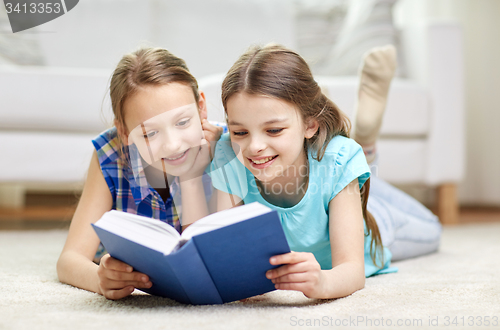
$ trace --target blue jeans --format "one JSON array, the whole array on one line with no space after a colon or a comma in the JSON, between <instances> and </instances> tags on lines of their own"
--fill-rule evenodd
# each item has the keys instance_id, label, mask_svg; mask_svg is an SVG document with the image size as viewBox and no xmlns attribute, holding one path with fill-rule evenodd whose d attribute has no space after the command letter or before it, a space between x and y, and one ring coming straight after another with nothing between
<instances>
[{"instance_id":1,"label":"blue jeans","mask_svg":"<svg viewBox=\"0 0 500 330\"><path fill-rule=\"evenodd\" d=\"M379 228L383 245L390 249L393 261L415 257L437 251L439 246L442 228L437 217L428 209L412 197L389 184L376 176L371 176L371 182L370 193L367 206L368 211L374 216Z\"/></svg>"}]
</instances>

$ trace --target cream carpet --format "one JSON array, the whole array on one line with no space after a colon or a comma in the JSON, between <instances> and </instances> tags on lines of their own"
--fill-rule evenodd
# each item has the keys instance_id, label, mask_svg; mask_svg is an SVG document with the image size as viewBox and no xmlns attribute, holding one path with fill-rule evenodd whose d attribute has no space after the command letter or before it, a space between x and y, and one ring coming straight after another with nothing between
<instances>
[{"instance_id":1,"label":"cream carpet","mask_svg":"<svg viewBox=\"0 0 500 330\"><path fill-rule=\"evenodd\" d=\"M59 283L56 275L55 264L65 240L66 231L0 231L0 329L137 329L248 329L331 328L383 329L392 328L500 329L500 223L450 226L444 229L440 253L395 263L399 269L399 273L383 275L367 279L365 288L346 298L326 301L311 300L296 292L277 291L246 301L214 306L196 306L182 305L168 299L150 296L136 292L131 297L118 301L109 301L99 295Z\"/></svg>"}]
</instances>

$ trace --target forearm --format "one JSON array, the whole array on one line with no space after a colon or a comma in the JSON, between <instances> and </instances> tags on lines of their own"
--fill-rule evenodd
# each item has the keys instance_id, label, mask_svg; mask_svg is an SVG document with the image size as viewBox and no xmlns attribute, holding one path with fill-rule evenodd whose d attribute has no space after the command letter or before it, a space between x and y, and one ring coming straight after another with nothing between
<instances>
[{"instance_id":1,"label":"forearm","mask_svg":"<svg viewBox=\"0 0 500 330\"><path fill-rule=\"evenodd\" d=\"M323 279L323 283L321 292L321 296L315 298L327 299L345 297L363 288L364 288L365 282L364 265L359 265L358 263L350 262L346 262L335 267L329 270L322 270Z\"/></svg>"},{"instance_id":2,"label":"forearm","mask_svg":"<svg viewBox=\"0 0 500 330\"><path fill-rule=\"evenodd\" d=\"M57 263L57 271L58 277L61 282L75 286L92 292L101 293L98 284L99 279L97 272L98 265L93 262L82 255L72 251L66 251L61 254Z\"/></svg>"},{"instance_id":3,"label":"forearm","mask_svg":"<svg viewBox=\"0 0 500 330\"><path fill-rule=\"evenodd\" d=\"M217 212L221 211L238 206L240 206L244 204L241 198L237 197L239 196L229 194L225 192L219 190L215 190L216 195L217 211Z\"/></svg>"},{"instance_id":4,"label":"forearm","mask_svg":"<svg viewBox=\"0 0 500 330\"><path fill-rule=\"evenodd\" d=\"M358 180L355 179L334 197L329 204L329 229L332 261L333 269L324 272L325 276L325 295L329 298L334 298L347 296L364 287L365 282L364 259L364 233L363 218L361 200Z\"/></svg>"},{"instance_id":5,"label":"forearm","mask_svg":"<svg viewBox=\"0 0 500 330\"><path fill-rule=\"evenodd\" d=\"M180 185L182 194L181 200L182 206L182 225L183 229L198 220L208 215L209 213L206 196L204 190L203 182L201 177L189 180L181 181Z\"/></svg>"}]
</instances>

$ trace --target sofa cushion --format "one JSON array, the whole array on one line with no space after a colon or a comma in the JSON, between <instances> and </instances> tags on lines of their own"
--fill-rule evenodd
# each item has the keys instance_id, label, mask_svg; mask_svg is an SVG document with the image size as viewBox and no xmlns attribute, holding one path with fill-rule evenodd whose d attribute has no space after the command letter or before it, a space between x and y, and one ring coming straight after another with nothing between
<instances>
[{"instance_id":1,"label":"sofa cushion","mask_svg":"<svg viewBox=\"0 0 500 330\"><path fill-rule=\"evenodd\" d=\"M381 136L422 136L427 134L429 130L429 120L430 112L427 91L415 82L399 78L395 78L391 84L388 102L382 125L381 132ZM350 117L352 117L354 107L357 94L358 79L354 76L338 77L332 77L316 76L316 79L320 85L326 87L330 97L339 107L343 111Z\"/></svg>"},{"instance_id":2,"label":"sofa cushion","mask_svg":"<svg viewBox=\"0 0 500 330\"><path fill-rule=\"evenodd\" d=\"M108 93L107 87L111 72L106 70L72 69L67 68L63 69L40 67L19 68L7 67L0 67L0 98L2 105L0 109L0 129L12 129L35 130L100 132L106 128L103 112L110 113L109 102L104 102L105 97Z\"/></svg>"},{"instance_id":3,"label":"sofa cushion","mask_svg":"<svg viewBox=\"0 0 500 330\"><path fill-rule=\"evenodd\" d=\"M5 169L0 172L0 182L83 182L87 170L89 166L92 153L94 149L91 140L97 135L83 133L75 134L44 132L18 132L0 131L0 168Z\"/></svg>"},{"instance_id":4,"label":"sofa cushion","mask_svg":"<svg viewBox=\"0 0 500 330\"><path fill-rule=\"evenodd\" d=\"M402 184L429 183L426 168L426 164L425 160L428 159L428 142L425 138L405 139L400 139L380 138L377 144L378 154L378 164L375 166L371 166L372 175L378 176L389 182Z\"/></svg>"}]
</instances>

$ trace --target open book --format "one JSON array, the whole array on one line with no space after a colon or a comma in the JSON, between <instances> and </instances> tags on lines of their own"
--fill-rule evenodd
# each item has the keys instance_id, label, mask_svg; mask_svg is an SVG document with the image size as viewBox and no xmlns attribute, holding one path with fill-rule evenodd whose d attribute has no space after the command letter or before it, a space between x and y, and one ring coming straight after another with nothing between
<instances>
[{"instance_id":1,"label":"open book","mask_svg":"<svg viewBox=\"0 0 500 330\"><path fill-rule=\"evenodd\" d=\"M242 299L274 290L274 284L264 276L266 271L274 267L268 262L271 256L290 252L277 212L258 203L252 203L209 215L190 225L181 235L171 226L158 220L114 210L106 213L93 226L102 243L111 256L132 266L137 271L147 274L154 285L149 289L140 289L148 293L171 298L183 303L200 304L218 304Z\"/></svg>"}]
</instances>

